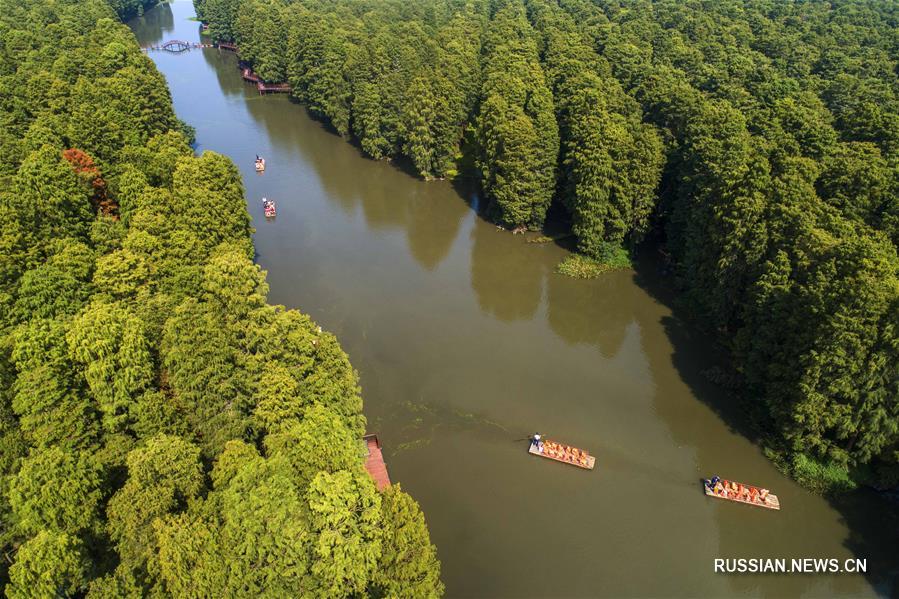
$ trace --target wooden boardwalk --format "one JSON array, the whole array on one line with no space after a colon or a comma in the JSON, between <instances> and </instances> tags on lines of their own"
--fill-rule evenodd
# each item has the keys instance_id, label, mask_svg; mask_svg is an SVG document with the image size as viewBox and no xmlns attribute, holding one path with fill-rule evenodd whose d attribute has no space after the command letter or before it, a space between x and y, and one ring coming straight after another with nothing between
<instances>
[{"instance_id":1,"label":"wooden boardwalk","mask_svg":"<svg viewBox=\"0 0 899 599\"><path fill-rule=\"evenodd\" d=\"M271 93L289 93L291 89L289 83L266 83L260 81L255 85L260 94Z\"/></svg>"},{"instance_id":2,"label":"wooden boardwalk","mask_svg":"<svg viewBox=\"0 0 899 599\"><path fill-rule=\"evenodd\" d=\"M378 490L383 491L391 485L385 461L384 462L381 446L377 435L373 434L367 434L363 438L366 445L367 455L365 463L365 468L375 482Z\"/></svg>"},{"instance_id":3,"label":"wooden boardwalk","mask_svg":"<svg viewBox=\"0 0 899 599\"><path fill-rule=\"evenodd\" d=\"M248 67L242 67L242 78L246 81L255 85L260 94L269 93L290 93L290 85L287 83L267 83L263 81Z\"/></svg>"}]
</instances>

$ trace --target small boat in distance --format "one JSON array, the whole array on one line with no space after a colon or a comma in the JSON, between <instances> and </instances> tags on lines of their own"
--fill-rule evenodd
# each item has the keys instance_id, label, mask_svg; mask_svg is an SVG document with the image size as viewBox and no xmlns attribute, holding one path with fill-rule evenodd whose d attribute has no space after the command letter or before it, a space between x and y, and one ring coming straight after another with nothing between
<instances>
[{"instance_id":1,"label":"small boat in distance","mask_svg":"<svg viewBox=\"0 0 899 599\"><path fill-rule=\"evenodd\" d=\"M720 499L738 502L758 507L776 510L780 509L779 500L777 496L770 493L765 489L732 481L721 479L715 483L708 479L703 479L703 488L706 495Z\"/></svg>"},{"instance_id":2,"label":"small boat in distance","mask_svg":"<svg viewBox=\"0 0 899 599\"><path fill-rule=\"evenodd\" d=\"M592 470L595 464L595 457L590 455L586 451L549 440L543 440L536 442L531 442L528 450L531 454L561 462L582 468Z\"/></svg>"},{"instance_id":3,"label":"small boat in distance","mask_svg":"<svg viewBox=\"0 0 899 599\"><path fill-rule=\"evenodd\" d=\"M264 213L266 218L272 218L276 216L276 206L274 201L263 197L263 201Z\"/></svg>"},{"instance_id":4,"label":"small boat in distance","mask_svg":"<svg viewBox=\"0 0 899 599\"><path fill-rule=\"evenodd\" d=\"M255 168L256 172L263 172L265 169L265 159L257 155L256 157L255 164Z\"/></svg>"}]
</instances>

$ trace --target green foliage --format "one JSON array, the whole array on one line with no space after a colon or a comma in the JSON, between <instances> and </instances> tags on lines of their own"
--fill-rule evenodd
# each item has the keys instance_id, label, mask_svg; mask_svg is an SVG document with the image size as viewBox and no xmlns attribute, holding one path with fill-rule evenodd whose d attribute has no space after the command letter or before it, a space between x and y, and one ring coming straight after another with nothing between
<instances>
[{"instance_id":1,"label":"green foliage","mask_svg":"<svg viewBox=\"0 0 899 599\"><path fill-rule=\"evenodd\" d=\"M73 596L85 587L88 565L82 544L76 538L64 533L41 531L33 538L20 547L9 573L10 581L6 589L7 596L11 599L35 599L44 597Z\"/></svg>"},{"instance_id":2,"label":"green foliage","mask_svg":"<svg viewBox=\"0 0 899 599\"><path fill-rule=\"evenodd\" d=\"M239 44L241 59L251 62L257 75L265 81L280 82L286 79L287 65L286 38L284 34L285 25L282 16L282 6L278 0L246 0L241 2L233 27L234 40Z\"/></svg>"},{"instance_id":3,"label":"green foliage","mask_svg":"<svg viewBox=\"0 0 899 599\"><path fill-rule=\"evenodd\" d=\"M228 41L233 41L235 38L235 21L238 14L238 9L241 4L239 0L203 0L201 7L198 7L198 16L209 25L209 34L215 42Z\"/></svg>"},{"instance_id":4,"label":"green foliage","mask_svg":"<svg viewBox=\"0 0 899 599\"><path fill-rule=\"evenodd\" d=\"M87 396L85 385L70 361L65 340L65 323L59 320L34 319L19 329L15 335L12 359L18 375L13 385L12 408L19 418L19 425L24 436L33 446L44 447L57 444L69 448L86 448L93 445L99 432L96 412Z\"/></svg>"},{"instance_id":5,"label":"green foliage","mask_svg":"<svg viewBox=\"0 0 899 599\"><path fill-rule=\"evenodd\" d=\"M122 432L133 418L128 412L134 400L153 384L154 367L143 325L139 318L119 306L101 300L93 303L72 321L66 338L75 361L82 365L85 379L103 417L104 428L110 432Z\"/></svg>"},{"instance_id":6,"label":"green foliage","mask_svg":"<svg viewBox=\"0 0 899 599\"><path fill-rule=\"evenodd\" d=\"M220 456L212 475L216 490L202 503L197 503L189 513L156 522L156 527L160 545L159 564L162 579L168 592L176 596L257 596L268 593L280 596L298 596L308 592L307 575L309 558L305 546L309 534L301 492L291 478L289 464L281 460L265 461L251 446L232 440Z\"/></svg>"},{"instance_id":7,"label":"green foliage","mask_svg":"<svg viewBox=\"0 0 899 599\"><path fill-rule=\"evenodd\" d=\"M195 158L189 146L189 128L175 118L165 81L139 49L130 32L111 17L141 14L145 0L30 1L0 4L0 299L0 552L0 582L9 597L300 596L363 594L373 584L382 516L374 485L361 468L360 438L366 427L357 375L336 339L299 312L268 305L265 275L254 262L250 222L238 169L225 157L209 152ZM346 133L363 125L350 119L351 98L340 87L370 77L374 103L360 112L371 116L372 153L393 154L401 144L403 93L421 62L416 56L425 33L408 27L409 43L393 44L386 31L377 38L385 50L366 57L331 36L321 47L294 37L297 15L275 0L209 0L200 7L215 40L237 39L262 76L273 81L300 77L286 47L357 61L358 69L331 88L310 79L309 93ZM462 120L472 106L447 83L438 97L456 112L444 115L432 132L433 157L428 166L435 174L450 168ZM478 67L477 48L449 46L442 58L465 79ZM434 561L423 575L436 582L440 566ZM459 21L451 36L473 37ZM311 484L322 476L334 476L334 484Z\"/></svg>"},{"instance_id":8,"label":"green foliage","mask_svg":"<svg viewBox=\"0 0 899 599\"><path fill-rule=\"evenodd\" d=\"M46 262L24 273L19 282L18 294L13 311L14 317L21 322L36 318L52 318L77 312L84 304L92 291L89 281L94 265L94 255L90 248L83 243L76 241L63 241L58 244L58 252L53 254Z\"/></svg>"},{"instance_id":9,"label":"green foliage","mask_svg":"<svg viewBox=\"0 0 899 599\"><path fill-rule=\"evenodd\" d=\"M384 531L382 541L382 553L374 579L376 594L385 597L423 598L440 597L443 593L443 586L438 577L439 569L435 546L431 544L424 516L416 502L397 485L389 488L382 496L381 508Z\"/></svg>"},{"instance_id":10,"label":"green foliage","mask_svg":"<svg viewBox=\"0 0 899 599\"><path fill-rule=\"evenodd\" d=\"M483 173L483 185L498 220L513 226L526 225L536 229L542 225L555 189L559 139L558 127L554 114L552 95L545 82L535 42L521 3L513 0L505 4L494 17L486 44L486 58L485 79L477 125L482 153L480 167Z\"/></svg>"},{"instance_id":11,"label":"green foliage","mask_svg":"<svg viewBox=\"0 0 899 599\"><path fill-rule=\"evenodd\" d=\"M110 536L114 542L123 567L129 570L141 571L153 560L157 548L153 526L154 520L185 507L188 501L197 496L204 487L204 479L199 458L199 448L180 438L167 435L159 435L149 439L145 446L137 448L127 455L128 478L125 483L108 502L108 524Z\"/></svg>"},{"instance_id":12,"label":"green foliage","mask_svg":"<svg viewBox=\"0 0 899 599\"><path fill-rule=\"evenodd\" d=\"M314 406L305 411L301 421L284 428L283 432L269 435L266 439L267 449L270 455L285 457L295 472L295 477L301 486L306 486L317 473L322 472L332 473L338 470L359 470L363 462L358 440L336 413L322 406Z\"/></svg>"},{"instance_id":13,"label":"green foliage","mask_svg":"<svg viewBox=\"0 0 899 599\"><path fill-rule=\"evenodd\" d=\"M9 496L17 527L25 533L33 534L46 530L77 535L96 525L101 499L101 474L98 466L90 456L84 453L76 453L56 447L34 450L22 463L10 485Z\"/></svg>"},{"instance_id":14,"label":"green foliage","mask_svg":"<svg viewBox=\"0 0 899 599\"><path fill-rule=\"evenodd\" d=\"M381 500L371 480L363 473L343 470L330 474L321 471L312 481L306 493L309 511L310 528L314 536L311 545L312 565L310 569L314 594L323 597L342 597L363 592L376 569L381 553Z\"/></svg>"},{"instance_id":15,"label":"green foliage","mask_svg":"<svg viewBox=\"0 0 899 599\"><path fill-rule=\"evenodd\" d=\"M818 493L827 493L844 492L856 488L856 483L850 478L848 470L845 466L832 463L824 464L801 453L793 455L791 474L802 485Z\"/></svg>"}]
</instances>

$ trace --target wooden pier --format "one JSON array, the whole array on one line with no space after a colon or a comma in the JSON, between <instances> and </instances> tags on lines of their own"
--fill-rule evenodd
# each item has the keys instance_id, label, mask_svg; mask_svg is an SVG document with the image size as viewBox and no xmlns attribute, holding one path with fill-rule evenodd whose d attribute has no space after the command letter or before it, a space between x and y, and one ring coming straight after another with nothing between
<instances>
[{"instance_id":1,"label":"wooden pier","mask_svg":"<svg viewBox=\"0 0 899 599\"><path fill-rule=\"evenodd\" d=\"M290 85L287 83L267 83L263 81L248 67L243 66L242 69L242 79L255 85L260 94L271 93L290 93Z\"/></svg>"},{"instance_id":2,"label":"wooden pier","mask_svg":"<svg viewBox=\"0 0 899 599\"><path fill-rule=\"evenodd\" d=\"M275 83L273 84L258 82L256 86L260 94L271 93L289 93L291 90L289 83Z\"/></svg>"},{"instance_id":3,"label":"wooden pier","mask_svg":"<svg viewBox=\"0 0 899 599\"><path fill-rule=\"evenodd\" d=\"M376 484L378 490L383 491L391 485L379 440L376 434L368 434L363 436L367 452L366 455L365 467L368 472Z\"/></svg>"}]
</instances>

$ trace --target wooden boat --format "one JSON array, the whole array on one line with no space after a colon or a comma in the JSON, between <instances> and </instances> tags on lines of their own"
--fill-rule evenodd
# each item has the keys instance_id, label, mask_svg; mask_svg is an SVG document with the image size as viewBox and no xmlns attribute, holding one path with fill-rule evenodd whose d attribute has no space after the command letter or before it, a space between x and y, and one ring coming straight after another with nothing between
<instances>
[{"instance_id":1,"label":"wooden boat","mask_svg":"<svg viewBox=\"0 0 899 599\"><path fill-rule=\"evenodd\" d=\"M777 496L769 493L764 500L759 499L755 501L744 496L737 496L736 492L729 490L732 484L736 484L738 488L742 486L749 490L750 494L754 489L761 492L761 488L732 481L721 479L721 484L725 486L728 490L721 494L717 494L710 488L708 479L703 479L702 483L705 494L714 498L742 503L753 506L776 510L780 510L779 500ZM754 496L759 497L759 495Z\"/></svg>"},{"instance_id":2,"label":"wooden boat","mask_svg":"<svg viewBox=\"0 0 899 599\"><path fill-rule=\"evenodd\" d=\"M589 455L586 451L549 440L542 441L542 451L538 450L534 443L530 443L529 448L529 453L542 457L590 470L594 469L595 461L595 457ZM580 459L573 454L576 452L581 455Z\"/></svg>"},{"instance_id":3,"label":"wooden boat","mask_svg":"<svg viewBox=\"0 0 899 599\"><path fill-rule=\"evenodd\" d=\"M255 168L256 172L263 172L265 169L265 162L264 158L257 158L255 162Z\"/></svg>"},{"instance_id":4,"label":"wooden boat","mask_svg":"<svg viewBox=\"0 0 899 599\"><path fill-rule=\"evenodd\" d=\"M265 216L268 218L272 218L276 216L276 206L274 201L263 198L263 204Z\"/></svg>"}]
</instances>

